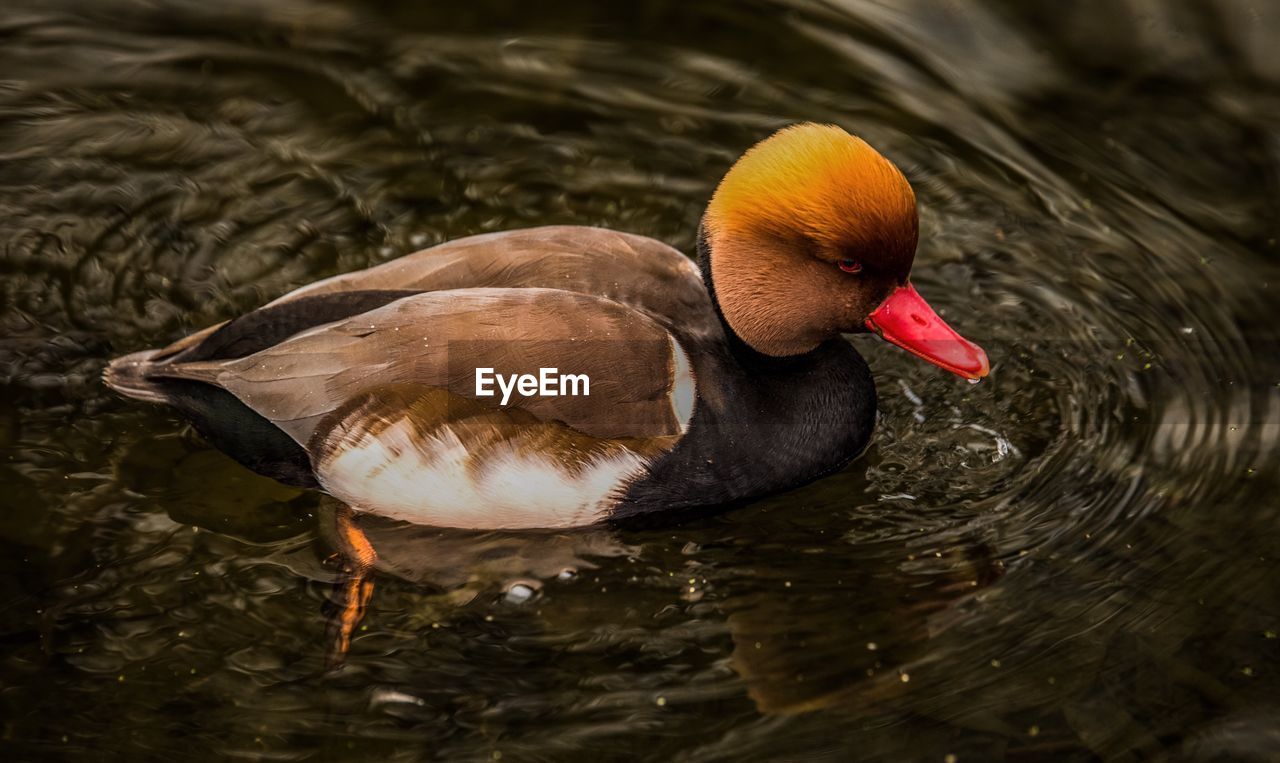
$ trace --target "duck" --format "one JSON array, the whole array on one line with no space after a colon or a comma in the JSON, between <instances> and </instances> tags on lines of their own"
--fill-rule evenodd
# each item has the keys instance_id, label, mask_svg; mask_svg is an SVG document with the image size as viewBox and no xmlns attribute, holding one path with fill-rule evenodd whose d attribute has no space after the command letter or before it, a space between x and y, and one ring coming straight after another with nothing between
<instances>
[{"instance_id":1,"label":"duck","mask_svg":"<svg viewBox=\"0 0 1280 763\"><path fill-rule=\"evenodd\" d=\"M358 512L441 528L524 530L583 527L676 511L736 504L798 487L844 469L866 449L875 427L877 398L871 371L847 335L871 333L946 371L974 382L990 373L987 353L944 323L909 281L920 229L915 194L903 173L869 144L839 126L807 123L785 127L747 150L718 183L700 221L696 260L652 237L595 227L555 225L468 236L296 289L263 306L169 344L116 357L103 372L106 385L126 397L173 407L202 437L245 467L286 484L322 491Z\"/></svg>"}]
</instances>

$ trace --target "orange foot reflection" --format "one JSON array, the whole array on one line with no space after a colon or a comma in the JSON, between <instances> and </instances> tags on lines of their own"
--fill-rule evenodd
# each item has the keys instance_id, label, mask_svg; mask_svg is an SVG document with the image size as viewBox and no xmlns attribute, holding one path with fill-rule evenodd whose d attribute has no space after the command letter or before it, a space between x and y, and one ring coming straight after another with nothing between
<instances>
[{"instance_id":1,"label":"orange foot reflection","mask_svg":"<svg viewBox=\"0 0 1280 763\"><path fill-rule=\"evenodd\" d=\"M377 555L366 535L357 525L353 510L344 504L337 508L336 518L337 532L344 564L345 577L340 587L338 616L330 622L332 635L327 663L329 669L335 669L341 666L349 649L352 635L364 616L366 606L374 590L374 583L371 575Z\"/></svg>"}]
</instances>

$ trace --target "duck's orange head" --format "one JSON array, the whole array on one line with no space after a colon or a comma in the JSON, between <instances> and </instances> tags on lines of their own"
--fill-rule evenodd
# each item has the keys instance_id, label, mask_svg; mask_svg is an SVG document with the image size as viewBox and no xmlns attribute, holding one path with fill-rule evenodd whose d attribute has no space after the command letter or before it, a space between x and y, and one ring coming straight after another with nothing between
<instances>
[{"instance_id":1,"label":"duck's orange head","mask_svg":"<svg viewBox=\"0 0 1280 763\"><path fill-rule=\"evenodd\" d=\"M778 357L805 353L841 333L870 330L941 367L971 379L987 375L986 353L951 330L924 302L908 281L918 239L918 220L914 193L902 172L865 142L833 125L801 124L784 129L751 148L728 172L714 194L703 221L711 278L722 314L734 333L757 352Z\"/></svg>"}]
</instances>

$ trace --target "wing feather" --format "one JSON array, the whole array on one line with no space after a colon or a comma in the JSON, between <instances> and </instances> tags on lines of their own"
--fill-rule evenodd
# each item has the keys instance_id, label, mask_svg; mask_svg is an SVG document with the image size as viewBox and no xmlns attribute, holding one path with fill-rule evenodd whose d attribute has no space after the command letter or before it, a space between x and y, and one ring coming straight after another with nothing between
<instances>
[{"instance_id":1,"label":"wing feather","mask_svg":"<svg viewBox=\"0 0 1280 763\"><path fill-rule=\"evenodd\" d=\"M346 291L377 290L407 290L430 291L480 287L509 288L554 288L607 298L639 310L669 329L677 319L687 336L715 336L721 332L697 266L681 252L652 238L600 228L581 226L545 226L465 237L404 256L375 267L322 280L296 290L274 301L270 306L309 296Z\"/></svg>"},{"instance_id":2,"label":"wing feather","mask_svg":"<svg viewBox=\"0 0 1280 763\"><path fill-rule=\"evenodd\" d=\"M682 432L681 406L673 404L678 372L671 334L642 312L603 298L552 289L478 288L431 292L406 297L366 313L306 331L246 357L223 360L162 364L152 374L201 381L222 387L305 446L321 420L366 390L396 385L430 386L497 406L500 398L477 397L475 387L476 367L490 367L502 374L537 374L541 368L556 368L560 373L586 374L590 380L589 396L512 396L510 403L546 421L557 421L598 438L671 436Z\"/></svg>"}]
</instances>

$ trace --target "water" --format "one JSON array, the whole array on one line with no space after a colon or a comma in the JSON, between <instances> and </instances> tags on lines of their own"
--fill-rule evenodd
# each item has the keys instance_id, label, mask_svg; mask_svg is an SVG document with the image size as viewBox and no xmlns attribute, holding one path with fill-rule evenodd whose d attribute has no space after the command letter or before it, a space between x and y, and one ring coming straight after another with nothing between
<instances>
[{"instance_id":1,"label":"water","mask_svg":"<svg viewBox=\"0 0 1280 763\"><path fill-rule=\"evenodd\" d=\"M229 756L256 759L794 759L1273 759L1280 747L1280 518L1277 251L1280 187L1280 13L1263 2L1107 3L758 2L571 4L553 12L505 4L162 2L17 2L0 11L0 730L5 758ZM105 360L240 313L299 285L465 234L547 223L593 223L653 235L687 251L712 186L741 150L777 127L798 120L838 121L900 163L916 187L924 218L914 281L948 321L991 353L992 378L972 387L869 338L855 340L874 368L883 403L876 445L847 471L804 489L722 513L644 527L549 534L458 533L368 522L380 559L372 600L341 671L324 670L341 583L332 504L245 473L163 410L115 398L97 380Z\"/></svg>"}]
</instances>

